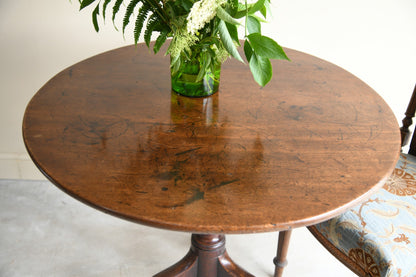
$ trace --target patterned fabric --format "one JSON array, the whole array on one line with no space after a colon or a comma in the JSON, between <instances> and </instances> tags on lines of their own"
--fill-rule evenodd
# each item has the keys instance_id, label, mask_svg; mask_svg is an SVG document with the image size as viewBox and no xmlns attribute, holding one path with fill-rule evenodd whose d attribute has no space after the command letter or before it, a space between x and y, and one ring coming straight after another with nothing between
<instances>
[{"instance_id":1,"label":"patterned fabric","mask_svg":"<svg viewBox=\"0 0 416 277\"><path fill-rule=\"evenodd\" d=\"M365 202L342 215L325 222L315 225L318 232L331 244L346 255L367 273L371 276L406 277L416 276L416 158L410 155L402 154L392 175L382 189Z\"/></svg>"}]
</instances>

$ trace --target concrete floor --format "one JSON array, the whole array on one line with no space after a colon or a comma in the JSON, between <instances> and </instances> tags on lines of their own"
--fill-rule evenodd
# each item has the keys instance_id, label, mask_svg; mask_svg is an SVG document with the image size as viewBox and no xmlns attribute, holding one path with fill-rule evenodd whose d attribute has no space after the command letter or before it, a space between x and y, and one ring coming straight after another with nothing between
<instances>
[{"instance_id":1,"label":"concrete floor","mask_svg":"<svg viewBox=\"0 0 416 277\"><path fill-rule=\"evenodd\" d=\"M87 206L70 197L48 182L43 181L0 180L0 277L59 276L105 277L124 276L151 276L181 259L189 251L190 235L185 233L162 230L131 223L105 214ZM323 248L304 227L293 231L288 257L289 264L285 271L285 276L335 276L340 277L355 276ZM265 234L227 235L227 250L234 261L256 276L272 276L273 272L272 260L275 255L278 233L263 233Z\"/></svg>"}]
</instances>

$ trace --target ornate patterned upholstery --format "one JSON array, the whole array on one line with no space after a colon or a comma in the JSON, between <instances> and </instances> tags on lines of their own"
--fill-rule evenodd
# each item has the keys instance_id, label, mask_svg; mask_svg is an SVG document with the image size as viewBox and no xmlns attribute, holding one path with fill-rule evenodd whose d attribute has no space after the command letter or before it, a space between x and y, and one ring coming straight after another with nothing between
<instances>
[{"instance_id":1,"label":"ornate patterned upholstery","mask_svg":"<svg viewBox=\"0 0 416 277\"><path fill-rule=\"evenodd\" d=\"M339 216L328 221L309 227L310 230L324 246L352 270L360 276L373 276L405 277L416 276L416 157L406 154L402 154L393 173L382 189L362 204Z\"/></svg>"}]
</instances>

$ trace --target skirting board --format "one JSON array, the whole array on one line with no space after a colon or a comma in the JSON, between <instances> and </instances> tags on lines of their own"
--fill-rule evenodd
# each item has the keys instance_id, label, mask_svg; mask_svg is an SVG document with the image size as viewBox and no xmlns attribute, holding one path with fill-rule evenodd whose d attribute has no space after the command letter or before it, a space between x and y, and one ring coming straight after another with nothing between
<instances>
[{"instance_id":1,"label":"skirting board","mask_svg":"<svg viewBox=\"0 0 416 277\"><path fill-rule=\"evenodd\" d=\"M13 179L36 180L47 180L40 171L39 171L30 158L28 154L24 153L0 153L0 179Z\"/></svg>"}]
</instances>

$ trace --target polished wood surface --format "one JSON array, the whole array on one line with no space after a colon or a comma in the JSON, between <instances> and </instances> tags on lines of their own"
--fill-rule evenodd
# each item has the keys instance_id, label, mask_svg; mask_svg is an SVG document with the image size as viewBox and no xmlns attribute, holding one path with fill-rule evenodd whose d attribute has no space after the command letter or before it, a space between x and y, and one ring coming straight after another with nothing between
<instances>
[{"instance_id":1,"label":"polished wood surface","mask_svg":"<svg viewBox=\"0 0 416 277\"><path fill-rule=\"evenodd\" d=\"M362 261L351 256L351 257L342 251L340 245L336 245L329 241L315 225L307 227L312 234L328 251L348 268L358 276L365 277L372 276L371 272L375 272L372 267L362 263ZM411 137L412 132L409 130L416 113L416 84L407 107L404 118L402 120L402 127L400 128L401 134L401 144L402 150L409 143L410 137L412 142L409 148L408 153L411 155L416 155L416 135L415 131ZM384 246L374 242L374 248L370 257L375 255L375 253L380 253L380 251L384 251ZM355 237L353 234L359 232L355 230L351 234L351 240L359 240L361 245L365 245L360 236ZM393 225L392 223L391 228L393 229L397 228L403 220L399 220ZM379 223L385 218L376 216L370 220L374 220ZM393 260L395 256L394 251L383 254L383 255L392 257ZM388 209L386 204L386 199L379 199L382 204L381 207L386 206L383 208ZM362 226L362 232L368 232L366 226ZM340 233L339 228L333 235L335 236ZM408 174L404 169L403 174ZM413 204L408 203L409 207ZM365 222L363 218L362 222Z\"/></svg>"},{"instance_id":2,"label":"polished wood surface","mask_svg":"<svg viewBox=\"0 0 416 277\"><path fill-rule=\"evenodd\" d=\"M393 169L400 149L400 137L396 119L386 103L370 88L357 78L335 65L303 53L287 49L291 62L274 61L274 78L266 87L260 88L252 79L248 66L229 59L223 66L219 92L211 97L194 99L180 97L170 91L169 58L162 55L155 56L142 45L121 48L92 57L62 71L41 88L28 105L23 122L23 135L28 152L41 171L55 184L74 197L105 212L136 222L162 228L200 233L244 233L283 230L317 223L332 217L363 200L382 185Z\"/></svg>"}]
</instances>

